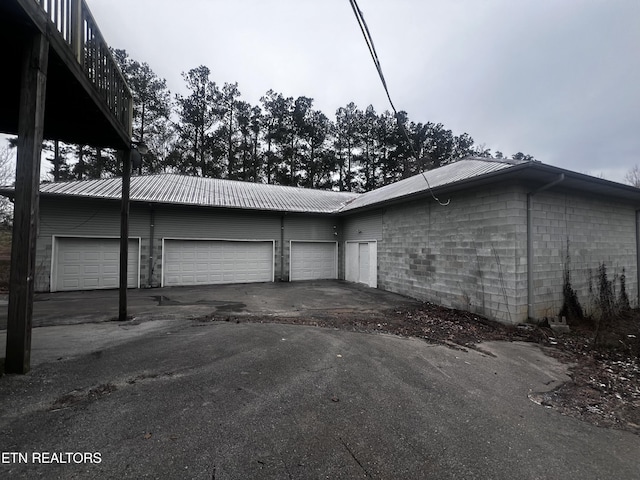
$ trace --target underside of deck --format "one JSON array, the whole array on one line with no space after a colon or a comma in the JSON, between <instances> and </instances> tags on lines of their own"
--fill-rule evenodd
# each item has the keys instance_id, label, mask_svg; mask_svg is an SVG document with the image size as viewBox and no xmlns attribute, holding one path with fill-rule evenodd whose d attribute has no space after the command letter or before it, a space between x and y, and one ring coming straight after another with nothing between
<instances>
[{"instance_id":1,"label":"underside of deck","mask_svg":"<svg viewBox=\"0 0 640 480\"><path fill-rule=\"evenodd\" d=\"M18 131L20 89L22 84L21 73L23 69L21 65L28 39L38 32L42 32L49 40L49 56L47 76L44 130L44 139L55 139L71 143L122 149L128 148L130 139L126 126L120 125L109 110L99 92L87 77L81 66L74 57L73 53L53 24L48 19L46 14L34 0L1 0L0 5L0 40L3 67L0 79L0 132L17 135Z\"/></svg>"}]
</instances>

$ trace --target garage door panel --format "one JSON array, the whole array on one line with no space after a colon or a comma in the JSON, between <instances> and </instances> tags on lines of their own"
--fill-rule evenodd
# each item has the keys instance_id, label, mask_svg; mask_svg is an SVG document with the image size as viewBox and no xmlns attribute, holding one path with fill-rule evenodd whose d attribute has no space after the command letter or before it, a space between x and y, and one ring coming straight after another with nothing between
<instances>
[{"instance_id":1,"label":"garage door panel","mask_svg":"<svg viewBox=\"0 0 640 480\"><path fill-rule=\"evenodd\" d=\"M64 275L70 275L68 276L79 275L80 273L80 267L76 265L63 265L62 268Z\"/></svg>"},{"instance_id":2,"label":"garage door panel","mask_svg":"<svg viewBox=\"0 0 640 480\"><path fill-rule=\"evenodd\" d=\"M78 281L74 280L67 280L64 282L63 289L78 289L79 283Z\"/></svg>"},{"instance_id":3,"label":"garage door panel","mask_svg":"<svg viewBox=\"0 0 640 480\"><path fill-rule=\"evenodd\" d=\"M119 239L83 238L73 238L59 237L55 239L56 247L52 284L53 290L85 290L119 288L119 265L120 243ZM137 240L129 240L128 279L127 283L129 288L134 288L138 286L139 245Z\"/></svg>"},{"instance_id":4,"label":"garage door panel","mask_svg":"<svg viewBox=\"0 0 640 480\"><path fill-rule=\"evenodd\" d=\"M179 255L176 253L165 252L165 257L169 265L169 262L176 261L180 259Z\"/></svg>"},{"instance_id":5,"label":"garage door panel","mask_svg":"<svg viewBox=\"0 0 640 480\"><path fill-rule=\"evenodd\" d=\"M106 275L117 275L119 270L119 268L118 266L110 265L106 265L103 269L103 273Z\"/></svg>"},{"instance_id":6,"label":"garage door panel","mask_svg":"<svg viewBox=\"0 0 640 480\"><path fill-rule=\"evenodd\" d=\"M62 259L65 263L66 264L71 263L80 262L81 260L80 254L77 252L66 252L62 253Z\"/></svg>"},{"instance_id":7,"label":"garage door panel","mask_svg":"<svg viewBox=\"0 0 640 480\"><path fill-rule=\"evenodd\" d=\"M217 272L219 273L214 273L209 275L209 284L218 284L225 283L224 280L222 273Z\"/></svg>"},{"instance_id":8,"label":"garage door panel","mask_svg":"<svg viewBox=\"0 0 640 480\"><path fill-rule=\"evenodd\" d=\"M81 261L84 262L98 262L102 260L102 259L100 254L96 252L84 252L82 255Z\"/></svg>"},{"instance_id":9,"label":"garage door panel","mask_svg":"<svg viewBox=\"0 0 640 480\"><path fill-rule=\"evenodd\" d=\"M181 265L173 263L168 259L167 260L165 270L165 272L168 274L166 275L179 273L181 270Z\"/></svg>"},{"instance_id":10,"label":"garage door panel","mask_svg":"<svg viewBox=\"0 0 640 480\"><path fill-rule=\"evenodd\" d=\"M165 240L164 244L165 272L163 286L219 284L224 283L238 283L267 282L273 280L273 242L267 241L248 242L243 241L207 240Z\"/></svg>"},{"instance_id":11,"label":"garage door panel","mask_svg":"<svg viewBox=\"0 0 640 480\"><path fill-rule=\"evenodd\" d=\"M96 278L92 278L90 279L86 279L83 283L83 287L91 289L97 289L99 285L99 280Z\"/></svg>"},{"instance_id":12,"label":"garage door panel","mask_svg":"<svg viewBox=\"0 0 640 480\"><path fill-rule=\"evenodd\" d=\"M99 276L100 272L100 268L96 266L87 266L82 269L82 274L87 277L95 277Z\"/></svg>"},{"instance_id":13,"label":"garage door panel","mask_svg":"<svg viewBox=\"0 0 640 480\"><path fill-rule=\"evenodd\" d=\"M322 279L337 279L337 242L306 242L292 241L290 245L290 281Z\"/></svg>"}]
</instances>

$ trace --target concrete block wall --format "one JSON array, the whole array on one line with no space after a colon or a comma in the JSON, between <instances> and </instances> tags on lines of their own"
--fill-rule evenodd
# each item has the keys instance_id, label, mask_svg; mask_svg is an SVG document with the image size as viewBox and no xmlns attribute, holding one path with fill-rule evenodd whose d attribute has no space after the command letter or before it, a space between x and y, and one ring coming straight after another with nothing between
<instances>
[{"instance_id":1,"label":"concrete block wall","mask_svg":"<svg viewBox=\"0 0 640 480\"><path fill-rule=\"evenodd\" d=\"M620 276L624 267L627 293L631 301L637 303L638 296L636 250L636 214L634 206L577 193L563 191L560 184L554 191L546 191L533 196L534 295L534 316L538 319L557 315L563 303L564 272L568 257L571 283L577 294L580 303L587 313L593 313L594 297L588 286L591 280L593 287L597 287L597 268L604 262L610 280ZM619 279L616 283L619 293Z\"/></svg>"},{"instance_id":2,"label":"concrete block wall","mask_svg":"<svg viewBox=\"0 0 640 480\"><path fill-rule=\"evenodd\" d=\"M387 208L384 213L383 238L378 246L379 288L450 307L469 310L506 323L520 322L526 318L526 253L523 258L518 246L526 251L526 196L521 188L514 186L497 190L471 191L453 194L449 206L442 206L429 198Z\"/></svg>"}]
</instances>

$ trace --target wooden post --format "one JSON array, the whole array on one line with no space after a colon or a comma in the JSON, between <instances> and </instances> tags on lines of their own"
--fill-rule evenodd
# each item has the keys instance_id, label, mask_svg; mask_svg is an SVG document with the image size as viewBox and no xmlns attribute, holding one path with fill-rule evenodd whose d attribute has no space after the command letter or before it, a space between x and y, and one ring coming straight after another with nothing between
<instances>
[{"instance_id":1,"label":"wooden post","mask_svg":"<svg viewBox=\"0 0 640 480\"><path fill-rule=\"evenodd\" d=\"M120 242L120 258L119 281L119 321L127 321L127 309L128 251L129 211L131 166L131 148L124 152L123 159L122 193L121 198L121 219Z\"/></svg>"},{"instance_id":2,"label":"wooden post","mask_svg":"<svg viewBox=\"0 0 640 480\"><path fill-rule=\"evenodd\" d=\"M82 14L82 0L71 0L71 47L75 58L81 65L84 64L83 52L84 42L84 32Z\"/></svg>"},{"instance_id":3,"label":"wooden post","mask_svg":"<svg viewBox=\"0 0 640 480\"><path fill-rule=\"evenodd\" d=\"M60 153L59 140L56 139L54 143L54 163L53 161L54 169L53 174L54 178L54 182L58 182L60 179L60 160L61 162Z\"/></svg>"},{"instance_id":4,"label":"wooden post","mask_svg":"<svg viewBox=\"0 0 640 480\"><path fill-rule=\"evenodd\" d=\"M31 336L35 271L35 257L37 228L41 153L43 136L49 43L45 36L39 33L33 35L23 55L19 115L14 214L8 311L5 372L24 374L30 370Z\"/></svg>"},{"instance_id":5,"label":"wooden post","mask_svg":"<svg viewBox=\"0 0 640 480\"><path fill-rule=\"evenodd\" d=\"M127 321L127 315L128 253L129 211L130 195L131 160L132 149L130 144L129 149L123 152L123 171L121 201L121 225L120 248L119 293L119 313L118 317L119 321ZM133 98L130 96L128 104L128 114L129 138L131 138L133 122Z\"/></svg>"}]
</instances>

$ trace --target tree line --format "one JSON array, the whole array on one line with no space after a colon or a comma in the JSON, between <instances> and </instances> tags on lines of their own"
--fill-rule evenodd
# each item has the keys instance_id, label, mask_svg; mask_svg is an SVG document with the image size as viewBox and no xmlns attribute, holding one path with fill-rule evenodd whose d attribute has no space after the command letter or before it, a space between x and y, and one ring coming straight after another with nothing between
<instances>
[{"instance_id":1,"label":"tree line","mask_svg":"<svg viewBox=\"0 0 640 480\"><path fill-rule=\"evenodd\" d=\"M210 68L201 66L182 73L187 93L172 95L164 79L157 76L147 63L131 59L125 50L115 49L113 53L131 89L134 100L133 139L144 142L150 148L137 174L172 173L314 188L348 191L368 191L423 171L442 166L468 156L504 158L501 152L492 153L482 145L477 145L469 134L456 135L440 123L411 121L405 111L395 115L387 111L379 113L370 105L362 110L352 102L337 109L332 119L314 107L314 99L304 96L288 97L273 90L267 91L256 106L243 100L237 83L218 84L212 80ZM52 165L50 173L54 181L103 178L121 175L121 164L115 152L86 146L46 142L44 148ZM534 158L519 152L513 158L530 160Z\"/></svg>"}]
</instances>

